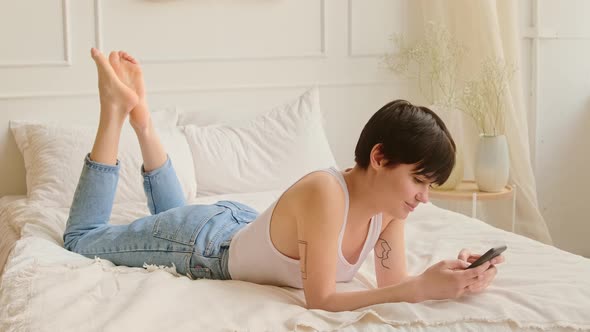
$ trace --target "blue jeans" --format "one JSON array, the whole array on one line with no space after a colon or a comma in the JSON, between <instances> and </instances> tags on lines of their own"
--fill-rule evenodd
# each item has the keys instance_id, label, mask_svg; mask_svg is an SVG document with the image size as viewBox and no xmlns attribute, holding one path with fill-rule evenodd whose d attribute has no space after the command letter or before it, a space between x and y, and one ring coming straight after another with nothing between
<instances>
[{"instance_id":1,"label":"blue jeans","mask_svg":"<svg viewBox=\"0 0 590 332\"><path fill-rule=\"evenodd\" d=\"M109 165L91 161L88 154L84 162L84 166L75 192L63 238L65 248L90 258L99 257L110 261L116 265L142 267L144 263L170 266L174 265L178 273L193 279L203 278L224 280L231 279L228 270L228 249L233 235L257 217L259 213L250 207L235 201L219 201L210 205L185 205L184 195L169 157L164 165L154 171L146 172L142 166L143 183L151 215L136 220L126 225L109 225L109 221L119 176L120 163Z\"/></svg>"}]
</instances>

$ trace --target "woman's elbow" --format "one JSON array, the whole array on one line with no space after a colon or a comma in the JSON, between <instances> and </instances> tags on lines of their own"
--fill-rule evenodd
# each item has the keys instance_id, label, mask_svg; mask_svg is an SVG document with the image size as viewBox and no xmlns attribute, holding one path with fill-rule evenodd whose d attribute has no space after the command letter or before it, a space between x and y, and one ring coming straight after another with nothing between
<instances>
[{"instance_id":1,"label":"woman's elbow","mask_svg":"<svg viewBox=\"0 0 590 332\"><path fill-rule=\"evenodd\" d=\"M324 310L325 306L323 301L315 300L316 299L312 300L308 299L307 301L306 299L306 309L312 310L313 309L317 309Z\"/></svg>"},{"instance_id":2,"label":"woman's elbow","mask_svg":"<svg viewBox=\"0 0 590 332\"><path fill-rule=\"evenodd\" d=\"M328 311L332 311L334 310L330 310L330 303L329 296L325 296L323 297L311 297L306 299L306 309L313 310L311 309L316 309Z\"/></svg>"}]
</instances>

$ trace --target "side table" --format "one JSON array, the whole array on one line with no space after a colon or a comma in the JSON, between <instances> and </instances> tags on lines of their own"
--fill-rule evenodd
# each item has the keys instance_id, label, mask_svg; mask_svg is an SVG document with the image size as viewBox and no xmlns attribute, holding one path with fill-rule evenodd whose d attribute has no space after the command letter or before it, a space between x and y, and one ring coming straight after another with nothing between
<instances>
[{"instance_id":1,"label":"side table","mask_svg":"<svg viewBox=\"0 0 590 332\"><path fill-rule=\"evenodd\" d=\"M516 193L516 185L512 184L507 185L501 192L488 192L480 191L474 180L463 180L457 187L451 190L445 190L431 189L429 193L430 198L442 200L464 200L462 201L471 200L472 202L472 217L476 219L477 213L477 201L492 200L501 200L512 199L512 221L511 228L512 232L515 232Z\"/></svg>"}]
</instances>

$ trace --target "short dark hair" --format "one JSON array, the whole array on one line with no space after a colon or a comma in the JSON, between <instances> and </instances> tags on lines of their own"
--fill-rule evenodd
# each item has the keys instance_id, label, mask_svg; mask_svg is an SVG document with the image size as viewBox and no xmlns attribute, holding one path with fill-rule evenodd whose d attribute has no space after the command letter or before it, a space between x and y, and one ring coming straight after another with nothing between
<instances>
[{"instance_id":1,"label":"short dark hair","mask_svg":"<svg viewBox=\"0 0 590 332\"><path fill-rule=\"evenodd\" d=\"M441 185L447 180L455 164L455 157L456 145L445 125L438 115L426 107L416 106L405 100L395 100L385 105L372 116L363 129L355 149L355 162L363 169L367 169L370 163L370 154L373 147L377 144L382 143L381 151L387 161L386 167L392 168L402 164L416 164L415 173L426 177L436 184Z\"/></svg>"}]
</instances>

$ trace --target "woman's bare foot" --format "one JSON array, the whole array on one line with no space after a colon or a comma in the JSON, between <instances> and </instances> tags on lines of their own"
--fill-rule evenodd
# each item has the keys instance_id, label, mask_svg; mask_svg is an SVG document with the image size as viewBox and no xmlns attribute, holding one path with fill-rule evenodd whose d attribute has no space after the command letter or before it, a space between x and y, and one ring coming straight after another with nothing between
<instances>
[{"instance_id":1,"label":"woman's bare foot","mask_svg":"<svg viewBox=\"0 0 590 332\"><path fill-rule=\"evenodd\" d=\"M127 53L122 51L112 51L109 56L109 61L115 72L121 81L135 92L138 96L140 100L145 99L145 91L142 71L140 66L136 59L131 56Z\"/></svg>"},{"instance_id":2,"label":"woman's bare foot","mask_svg":"<svg viewBox=\"0 0 590 332\"><path fill-rule=\"evenodd\" d=\"M120 80L106 57L97 48L91 48L91 55L97 66L98 78L98 83L100 98L100 119L94 144L90 155L90 159L97 162L115 165L117 161L118 148L120 137L122 127L129 113L137 104L139 100L137 93L126 85Z\"/></svg>"},{"instance_id":3,"label":"woman's bare foot","mask_svg":"<svg viewBox=\"0 0 590 332\"><path fill-rule=\"evenodd\" d=\"M98 83L101 107L101 112L114 113L112 114L103 114L106 115L117 115L116 112L120 113L118 117L122 117L124 119L127 115L139 102L139 98L136 92L121 82L113 68L103 54L97 48L92 48L91 53L92 57L96 64L98 73Z\"/></svg>"},{"instance_id":4,"label":"woman's bare foot","mask_svg":"<svg viewBox=\"0 0 590 332\"><path fill-rule=\"evenodd\" d=\"M145 89L142 71L138 61L127 53L122 51L109 53L109 61L120 80L137 94L139 100L137 104L131 111L129 115L129 122L136 132L143 159L143 169L148 172L163 166L167 159L167 155L153 126L145 98Z\"/></svg>"},{"instance_id":5,"label":"woman's bare foot","mask_svg":"<svg viewBox=\"0 0 590 332\"><path fill-rule=\"evenodd\" d=\"M122 51L111 52L109 56L109 60L115 72L121 81L135 92L139 98L136 106L131 111L129 119L132 126L136 131L143 130L149 126L150 119L150 115L145 98L145 89L142 71L138 61L126 52Z\"/></svg>"}]
</instances>

